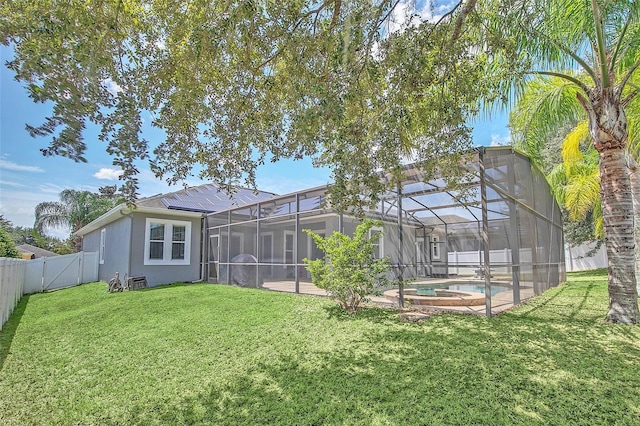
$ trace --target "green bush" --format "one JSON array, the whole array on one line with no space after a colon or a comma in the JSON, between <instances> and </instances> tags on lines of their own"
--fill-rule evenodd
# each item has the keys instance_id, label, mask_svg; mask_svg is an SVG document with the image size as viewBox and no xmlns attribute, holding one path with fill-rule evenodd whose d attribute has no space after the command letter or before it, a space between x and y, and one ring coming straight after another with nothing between
<instances>
[{"instance_id":1,"label":"green bush","mask_svg":"<svg viewBox=\"0 0 640 426\"><path fill-rule=\"evenodd\" d=\"M17 249L14 242L5 229L0 228L0 257L17 258L21 258L21 255Z\"/></svg>"},{"instance_id":2,"label":"green bush","mask_svg":"<svg viewBox=\"0 0 640 426\"><path fill-rule=\"evenodd\" d=\"M371 294L376 286L384 285L388 282L387 273L390 269L390 263L387 258L377 259L373 255L377 247L375 243L383 234L377 232L369 237L369 230L380 223L367 219L356 228L353 238L336 231L328 237L323 237L308 230L304 230L314 241L318 248L325 253L325 258L312 260L303 259L310 273L313 284L329 293L330 297L339 302L341 307L350 312L356 312L369 294Z\"/></svg>"}]
</instances>

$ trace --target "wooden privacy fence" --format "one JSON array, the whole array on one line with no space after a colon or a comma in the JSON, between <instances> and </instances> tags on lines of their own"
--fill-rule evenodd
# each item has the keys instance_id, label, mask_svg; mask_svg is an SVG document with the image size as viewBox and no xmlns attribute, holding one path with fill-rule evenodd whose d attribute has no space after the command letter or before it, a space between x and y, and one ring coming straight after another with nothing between
<instances>
[{"instance_id":1,"label":"wooden privacy fence","mask_svg":"<svg viewBox=\"0 0 640 426\"><path fill-rule=\"evenodd\" d=\"M98 252L81 252L68 255L28 260L0 258L0 329L6 321L22 296L28 294L53 290L73 286L98 280L98 270L99 264Z\"/></svg>"}]
</instances>

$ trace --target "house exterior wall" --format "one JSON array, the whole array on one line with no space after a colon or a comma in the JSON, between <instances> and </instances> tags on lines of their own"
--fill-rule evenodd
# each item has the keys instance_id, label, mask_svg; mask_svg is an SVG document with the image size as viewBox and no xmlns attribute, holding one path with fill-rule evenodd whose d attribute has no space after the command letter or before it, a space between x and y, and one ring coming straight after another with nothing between
<instances>
[{"instance_id":1,"label":"house exterior wall","mask_svg":"<svg viewBox=\"0 0 640 426\"><path fill-rule=\"evenodd\" d=\"M101 236L104 229L104 254L100 261L98 279L107 282L118 272L121 279L124 279L125 275L130 276L129 270L129 266L131 227L131 219L128 215L123 217L100 228L84 236L82 244L83 251L90 252L94 251L100 253L101 251Z\"/></svg>"},{"instance_id":2,"label":"house exterior wall","mask_svg":"<svg viewBox=\"0 0 640 426\"><path fill-rule=\"evenodd\" d=\"M181 218L173 216L158 214L151 214L132 213L131 256L130 277L145 276L149 287L176 282L183 282L196 281L200 279L201 265L201 237L202 231L201 218ZM147 218L170 221L191 222L190 254L189 265L153 265L145 264L145 234L147 223Z\"/></svg>"}]
</instances>

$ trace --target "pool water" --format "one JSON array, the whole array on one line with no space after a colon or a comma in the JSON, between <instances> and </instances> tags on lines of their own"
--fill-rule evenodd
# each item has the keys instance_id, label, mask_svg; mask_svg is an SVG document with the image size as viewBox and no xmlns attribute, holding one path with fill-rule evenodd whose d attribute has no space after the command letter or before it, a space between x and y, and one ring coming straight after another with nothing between
<instances>
[{"instance_id":1,"label":"pool water","mask_svg":"<svg viewBox=\"0 0 640 426\"><path fill-rule=\"evenodd\" d=\"M435 296L435 289L445 289L463 291L480 293L485 294L485 288L484 284L476 283L470 283L466 282L462 283L448 282L450 283L428 284L424 284L408 285L408 287L416 288L417 292L417 295L426 296ZM512 290L510 287L502 285L492 284L491 287L491 296L494 296L498 293Z\"/></svg>"}]
</instances>

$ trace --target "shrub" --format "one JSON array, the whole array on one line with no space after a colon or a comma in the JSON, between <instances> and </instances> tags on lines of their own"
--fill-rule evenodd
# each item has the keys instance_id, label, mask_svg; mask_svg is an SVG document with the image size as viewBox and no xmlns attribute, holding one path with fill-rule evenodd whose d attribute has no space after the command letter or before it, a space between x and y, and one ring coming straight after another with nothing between
<instances>
[{"instance_id":1,"label":"shrub","mask_svg":"<svg viewBox=\"0 0 640 426\"><path fill-rule=\"evenodd\" d=\"M17 258L21 258L21 255L17 249L14 242L5 229L0 228L0 257Z\"/></svg>"},{"instance_id":2,"label":"shrub","mask_svg":"<svg viewBox=\"0 0 640 426\"><path fill-rule=\"evenodd\" d=\"M341 307L350 312L356 312L364 301L366 301L366 296L372 293L375 287L387 283L387 273L390 268L390 263L388 258L377 259L373 256L376 249L375 244L382 235L378 232L369 237L369 229L380 223L370 220L366 220L357 227L353 238L336 231L328 237L323 237L308 230L304 230L314 241L318 248L325 253L325 258L312 260L303 259L310 273L313 284L329 293L330 297L339 302Z\"/></svg>"}]
</instances>

